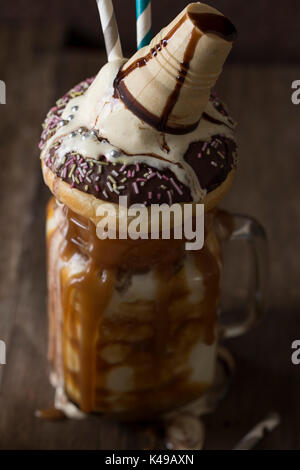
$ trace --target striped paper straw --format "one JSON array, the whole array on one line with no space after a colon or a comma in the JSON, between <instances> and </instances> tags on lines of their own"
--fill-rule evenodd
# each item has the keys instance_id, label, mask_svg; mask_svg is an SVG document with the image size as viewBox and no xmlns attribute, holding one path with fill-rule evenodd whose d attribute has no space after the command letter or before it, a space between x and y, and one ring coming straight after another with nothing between
<instances>
[{"instance_id":1,"label":"striped paper straw","mask_svg":"<svg viewBox=\"0 0 300 470\"><path fill-rule=\"evenodd\" d=\"M137 45L138 49L139 49L149 44L152 38L152 33L151 10L151 0L136 0L136 10L137 32Z\"/></svg>"},{"instance_id":2,"label":"striped paper straw","mask_svg":"<svg viewBox=\"0 0 300 470\"><path fill-rule=\"evenodd\" d=\"M112 0L96 0L100 16L102 28L104 36L105 43L108 59L109 62L123 57L119 34L113 7Z\"/></svg>"}]
</instances>

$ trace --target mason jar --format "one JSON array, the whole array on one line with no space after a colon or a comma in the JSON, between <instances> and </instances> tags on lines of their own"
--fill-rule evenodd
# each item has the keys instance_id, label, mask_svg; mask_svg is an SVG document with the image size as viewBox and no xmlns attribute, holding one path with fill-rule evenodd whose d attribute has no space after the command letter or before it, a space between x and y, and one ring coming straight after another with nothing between
<instances>
[{"instance_id":1,"label":"mason jar","mask_svg":"<svg viewBox=\"0 0 300 470\"><path fill-rule=\"evenodd\" d=\"M232 216L216 209L205 213L205 237L203 249L194 251L185 250L184 240L99 239L93 222L75 213L71 209L52 198L48 204L47 216L48 287L49 295L49 354L57 387L61 388L69 400L85 413L100 412L127 418L138 418L162 413L199 398L209 391L215 376L217 344L221 336L235 336L245 332L255 323L263 308L264 261L263 254L264 235L260 226L253 219ZM246 318L241 323L221 328L219 317L220 283L222 271L222 247L225 240L246 240L253 258L252 281L246 307Z\"/></svg>"}]
</instances>

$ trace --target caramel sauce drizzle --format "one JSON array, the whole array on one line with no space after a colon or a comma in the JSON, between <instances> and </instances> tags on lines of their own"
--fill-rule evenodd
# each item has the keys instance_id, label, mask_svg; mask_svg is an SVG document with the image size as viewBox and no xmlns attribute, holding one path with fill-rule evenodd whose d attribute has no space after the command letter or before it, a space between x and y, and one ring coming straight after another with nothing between
<instances>
[{"instance_id":1,"label":"caramel sauce drizzle","mask_svg":"<svg viewBox=\"0 0 300 470\"><path fill-rule=\"evenodd\" d=\"M39 418L43 420L52 421L57 421L66 419L66 415L60 410L56 408L45 408L47 409L43 409L37 410L35 414L37 418Z\"/></svg>"},{"instance_id":2,"label":"caramel sauce drizzle","mask_svg":"<svg viewBox=\"0 0 300 470\"><path fill-rule=\"evenodd\" d=\"M221 259L220 245L213 228L214 213L206 215L206 232L204 249L192 252L197 266L202 275L205 291L203 299L196 306L187 300L189 289L183 267L185 255L184 240L108 240L98 240L94 224L64 206L62 222L48 237L48 255L55 258L58 272L61 295L61 319L57 313L58 306L52 299L58 294L49 282L49 314L50 336L52 343L50 358L54 361L54 368L59 361L55 352L56 336L62 330L63 380L67 394L84 412L99 411L114 412L115 405L108 400L112 392L106 389L105 381L107 374L116 366L103 359L102 350L109 345L119 345L128 349L128 356L124 363L134 371L134 387L132 391L120 394L121 406L129 412L151 410L155 406L163 410L196 397L207 388L208 384L190 384L187 370L174 377L174 368L178 362L184 364L194 343L201 338L207 344L213 344L216 329ZM156 297L151 301L143 301L142 305L121 305L112 317L106 313L117 284L117 279L120 272L135 273L151 269L156 277ZM86 268L79 274L70 274L65 270L74 254L80 255L86 262ZM49 204L48 217L52 216L57 209L54 197ZM78 360L78 369L71 366L70 347ZM59 236L62 240L57 251L54 245L54 236ZM138 339L139 332L146 330L150 332ZM147 322L143 317L143 310L147 313Z\"/></svg>"}]
</instances>

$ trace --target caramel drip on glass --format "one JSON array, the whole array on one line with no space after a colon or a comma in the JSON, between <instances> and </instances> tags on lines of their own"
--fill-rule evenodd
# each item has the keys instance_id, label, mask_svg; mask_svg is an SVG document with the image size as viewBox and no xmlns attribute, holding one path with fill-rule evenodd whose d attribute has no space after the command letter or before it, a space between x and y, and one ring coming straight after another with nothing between
<instances>
[{"instance_id":1,"label":"caramel drip on glass","mask_svg":"<svg viewBox=\"0 0 300 470\"><path fill-rule=\"evenodd\" d=\"M60 224L48 238L49 258L54 257L59 275L61 311L57 314L58 304L52 301L56 294L49 282L49 296L52 300L50 314L50 336L52 343L52 359L56 357L54 368L60 362L54 350L60 336L63 365L63 381L67 394L84 412L99 411L109 412L115 410L108 397L114 394L106 386L106 377L116 366L103 356L106 347L124 348L128 353L124 366L134 371L134 383L132 391L120 393L120 406L129 412L151 410L165 409L199 396L210 384L189 382L188 358L194 343L201 340L208 345L214 343L217 323L216 310L219 294L220 262L220 246L212 226L213 214L206 215L206 240L203 250L186 254L184 247L185 240L117 240L98 240L94 224L65 207L57 209L53 198L47 213L53 217L53 211L60 210ZM149 270L153 272L156 288L153 300L140 300L141 304L117 304L116 310L110 311L110 303L117 286L117 280L120 273L143 273ZM190 293L184 266L186 256L192 256L202 277L205 290L203 298L196 305L187 299ZM70 272L73 256L78 256L85 264L81 272ZM57 251L52 247L56 235L62 238ZM174 371L178 366L181 371L184 364L184 370L178 375L174 375Z\"/></svg>"}]
</instances>

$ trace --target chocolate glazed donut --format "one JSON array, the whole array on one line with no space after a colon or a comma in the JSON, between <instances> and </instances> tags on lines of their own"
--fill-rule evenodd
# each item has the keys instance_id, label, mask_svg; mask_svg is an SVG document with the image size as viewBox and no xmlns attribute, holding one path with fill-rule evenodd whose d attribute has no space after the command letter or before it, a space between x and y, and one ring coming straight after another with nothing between
<instances>
[{"instance_id":1,"label":"chocolate glazed donut","mask_svg":"<svg viewBox=\"0 0 300 470\"><path fill-rule=\"evenodd\" d=\"M116 192L108 192L106 184L111 179L116 181L117 185L123 187L119 194L128 196L128 204L141 203L147 206L153 204L171 203L169 194L172 194L172 203L192 202L192 196L189 188L177 179L176 175L169 169L157 171L155 167L143 163L138 165L134 164L126 166L126 173L122 164L107 162L103 156L96 161L84 158L79 154L68 153L63 164L57 166L57 153L60 145L51 148L44 164L54 175L58 177L57 188L60 180L84 193L85 197L90 195L98 199L106 200L117 204L119 196ZM193 169L198 177L201 188L205 189L208 193L215 192L218 187L224 183L228 175L236 168L237 160L237 147L235 141L221 134L217 134L205 141L192 142L185 152L184 159ZM75 96L80 96L84 95L93 81L94 77L79 84L62 97L49 112L45 121L40 143L41 150L45 147L48 140L52 137L61 121L61 116L68 102ZM234 125L224 106L214 93L210 95L210 102L221 117L227 116L229 124ZM138 195L134 191L132 185L124 184L125 173L135 176L130 180L136 180L141 183ZM211 121L222 129L225 123L205 113L204 119ZM72 178L72 175L82 168L82 164L87 165L87 171L81 171L82 176L80 180ZM70 171L75 164L74 172ZM45 168L45 175L49 174Z\"/></svg>"}]
</instances>

